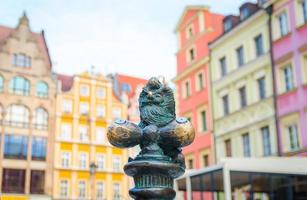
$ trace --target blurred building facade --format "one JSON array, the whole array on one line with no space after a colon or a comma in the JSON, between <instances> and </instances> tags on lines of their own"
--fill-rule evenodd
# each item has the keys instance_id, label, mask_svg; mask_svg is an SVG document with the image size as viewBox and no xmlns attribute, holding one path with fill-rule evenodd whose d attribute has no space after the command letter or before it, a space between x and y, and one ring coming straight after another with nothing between
<instances>
[{"instance_id":1,"label":"blurred building facade","mask_svg":"<svg viewBox=\"0 0 307 200\"><path fill-rule=\"evenodd\" d=\"M55 106L56 80L52 74L51 62L49 57L48 48L45 40L44 33L35 33L31 31L28 18L25 13L20 19L16 28L12 28L0 26L0 108L1 112L0 121L1 132L0 181L0 185L1 191L0 198L4 200L9 199L19 200L28 199L51 199L53 182L52 177L53 149L53 145Z\"/></svg>"},{"instance_id":2,"label":"blurred building facade","mask_svg":"<svg viewBox=\"0 0 307 200\"><path fill-rule=\"evenodd\" d=\"M176 27L175 32L177 36L178 44L178 50L176 54L177 60L177 74L173 81L176 85L177 104L178 114L189 119L193 124L196 130L196 137L193 144L183 149L186 160L186 165L188 169L192 169L204 167L214 163L214 150L212 132L212 117L210 93L209 62L209 52L208 43L214 40L219 35L222 33L222 22L223 16L210 11L209 7L203 6L192 6L190 7L186 7Z\"/></svg>"},{"instance_id":3,"label":"blurred building facade","mask_svg":"<svg viewBox=\"0 0 307 200\"><path fill-rule=\"evenodd\" d=\"M123 74L119 74L118 73L114 74L111 74L107 76L112 80L112 84L114 93L127 107L127 119L132 122L138 124L140 121L139 103L138 100L143 87L146 85L147 81L148 80ZM136 146L132 148L128 148L129 156L133 158L140 152L140 146ZM130 179L131 184L133 184L133 179Z\"/></svg>"},{"instance_id":4,"label":"blurred building facade","mask_svg":"<svg viewBox=\"0 0 307 200\"><path fill-rule=\"evenodd\" d=\"M122 102L126 104L128 109L127 112L128 120L133 122L135 123L139 123L140 121L140 116L138 99L143 87L144 87L147 82L147 80L142 78L130 76L129 75L121 74L115 73L117 74L112 74L108 75L109 79L110 77L112 81L113 90L115 94Z\"/></svg>"},{"instance_id":5,"label":"blurred building facade","mask_svg":"<svg viewBox=\"0 0 307 200\"><path fill-rule=\"evenodd\" d=\"M280 150L283 155L307 155L307 99L307 36L307 0L288 0L270 1L266 1L261 1L263 7L270 11L272 34L272 53L274 64L275 85L276 89L277 103L278 129L280 144Z\"/></svg>"},{"instance_id":6,"label":"blurred building facade","mask_svg":"<svg viewBox=\"0 0 307 200\"><path fill-rule=\"evenodd\" d=\"M123 165L127 162L128 156L127 150L120 149L112 147L108 142L106 136L106 130L108 125L116 118L126 118L126 107L113 94L111 81L100 74L86 72L72 77L63 75L58 75L61 87L61 91L57 97L57 101L55 142L54 179L54 183L53 194L55 199L108 199L108 200L128 198L128 180L123 171Z\"/></svg>"},{"instance_id":7,"label":"blurred building facade","mask_svg":"<svg viewBox=\"0 0 307 200\"><path fill-rule=\"evenodd\" d=\"M277 148L275 112L274 107L272 72L270 53L270 44L268 22L268 17L265 11L259 8L257 4L249 3L245 3L240 8L240 16L235 16L231 15L224 18L224 33L216 40L210 44L211 54L211 61L210 68L212 80L212 88L214 119L214 130L217 162L224 157L257 157L277 155Z\"/></svg>"}]
</instances>

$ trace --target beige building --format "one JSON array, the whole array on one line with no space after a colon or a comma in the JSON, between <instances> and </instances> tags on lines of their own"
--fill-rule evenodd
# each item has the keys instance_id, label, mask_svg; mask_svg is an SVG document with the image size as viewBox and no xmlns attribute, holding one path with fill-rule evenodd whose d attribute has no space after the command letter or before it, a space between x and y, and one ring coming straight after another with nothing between
<instances>
[{"instance_id":1,"label":"beige building","mask_svg":"<svg viewBox=\"0 0 307 200\"><path fill-rule=\"evenodd\" d=\"M231 15L224 18L224 33L210 45L211 51L211 59L210 63L212 86L212 90L214 117L214 126L217 162L219 163L222 158L227 157L259 157L277 155L277 146L274 104L273 98L272 79L268 25L267 27L268 18L267 14L255 4L251 3L244 3L240 8L240 16L235 16Z\"/></svg>"},{"instance_id":2,"label":"beige building","mask_svg":"<svg viewBox=\"0 0 307 200\"><path fill-rule=\"evenodd\" d=\"M38 199L42 200L51 198L53 184L52 179L53 145L55 105L56 81L52 75L51 64L46 43L44 36L44 32L40 33L36 33L32 32L29 26L29 21L25 13L20 19L16 28L11 28L0 25L0 109L1 113L0 118L1 143L0 164L0 184L1 192L0 197L2 200L11 199Z\"/></svg>"},{"instance_id":3,"label":"beige building","mask_svg":"<svg viewBox=\"0 0 307 200\"><path fill-rule=\"evenodd\" d=\"M107 126L116 118L121 118L126 119L126 106L117 99L113 93L111 82L102 75L85 72L79 75L73 76L58 75L62 89L59 93L57 97L55 154L54 167L54 182L53 195L54 199L84 199L111 200L128 199L128 179L123 170L123 165L128 161L128 153L126 149L119 149L111 146L108 142L106 135ZM98 167L91 173L90 166L94 166Z\"/></svg>"}]
</instances>

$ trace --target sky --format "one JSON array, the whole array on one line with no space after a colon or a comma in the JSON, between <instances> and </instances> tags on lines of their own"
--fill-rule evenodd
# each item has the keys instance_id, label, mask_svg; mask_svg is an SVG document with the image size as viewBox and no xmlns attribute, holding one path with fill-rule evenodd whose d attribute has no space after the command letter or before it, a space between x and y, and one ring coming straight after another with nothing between
<instances>
[{"instance_id":1,"label":"sky","mask_svg":"<svg viewBox=\"0 0 307 200\"><path fill-rule=\"evenodd\" d=\"M114 73L120 73L139 77L148 78L152 76L164 76L168 81L176 76L176 57L177 45L176 36L174 32L175 27L186 5L210 5L211 11L226 15L231 14L238 14L239 6L247 0L0 0L0 24L12 27L16 26L19 18L25 10L30 20L30 26L32 31L39 32L43 29L44 30L53 66L54 72L72 75L78 73L88 70L93 66L95 71L105 74Z\"/></svg>"}]
</instances>

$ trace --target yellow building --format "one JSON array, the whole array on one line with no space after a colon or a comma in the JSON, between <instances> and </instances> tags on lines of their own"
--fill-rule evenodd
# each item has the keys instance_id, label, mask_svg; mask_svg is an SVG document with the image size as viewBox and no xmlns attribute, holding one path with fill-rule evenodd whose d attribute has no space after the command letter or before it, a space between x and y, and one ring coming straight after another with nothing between
<instances>
[{"instance_id":1,"label":"yellow building","mask_svg":"<svg viewBox=\"0 0 307 200\"><path fill-rule=\"evenodd\" d=\"M111 82L101 75L86 72L72 77L63 75L57 75L60 82L61 91L57 97L56 126L54 155L55 153L54 168L54 184L53 195L54 199L105 199L109 200L118 199L128 199L128 181L122 170L123 166L127 161L128 155L126 150L118 149L113 147L107 142L106 131L108 124L116 118L126 118L126 107L113 95ZM96 164L97 168L95 173L90 173L90 165Z\"/></svg>"},{"instance_id":2,"label":"yellow building","mask_svg":"<svg viewBox=\"0 0 307 200\"><path fill-rule=\"evenodd\" d=\"M222 35L210 45L211 53L210 69L211 73L213 105L214 115L214 132L215 136L217 163L224 157L257 157L268 156L277 154L277 147L274 104L273 98L271 62L270 57L269 35L268 26L268 17L264 10L260 9L256 4L246 3L240 7L240 16L235 16L231 15L224 18L224 34Z\"/></svg>"}]
</instances>

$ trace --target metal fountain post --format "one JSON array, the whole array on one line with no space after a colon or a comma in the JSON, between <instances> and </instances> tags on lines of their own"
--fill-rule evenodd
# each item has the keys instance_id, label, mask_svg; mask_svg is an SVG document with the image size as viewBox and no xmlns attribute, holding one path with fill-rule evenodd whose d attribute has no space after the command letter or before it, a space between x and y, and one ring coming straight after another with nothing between
<instances>
[{"instance_id":1,"label":"metal fountain post","mask_svg":"<svg viewBox=\"0 0 307 200\"><path fill-rule=\"evenodd\" d=\"M182 175L185 170L184 156L181 152L181 148L190 144L193 142L195 135L194 129L189 121L185 118L176 118L175 109L175 103L173 91L165 82L161 82L158 78L151 78L143 89L139 98L140 116L141 122L137 124L124 120L116 120L108 129L107 135L110 143L115 146L121 148L130 148L139 145L142 151L134 158L129 158L128 163L124 166L124 170L127 175L133 177L135 183L135 187L130 189L129 193L131 197L137 200L149 199L154 200L170 200L175 198L176 194L173 188L174 179Z\"/></svg>"}]
</instances>

